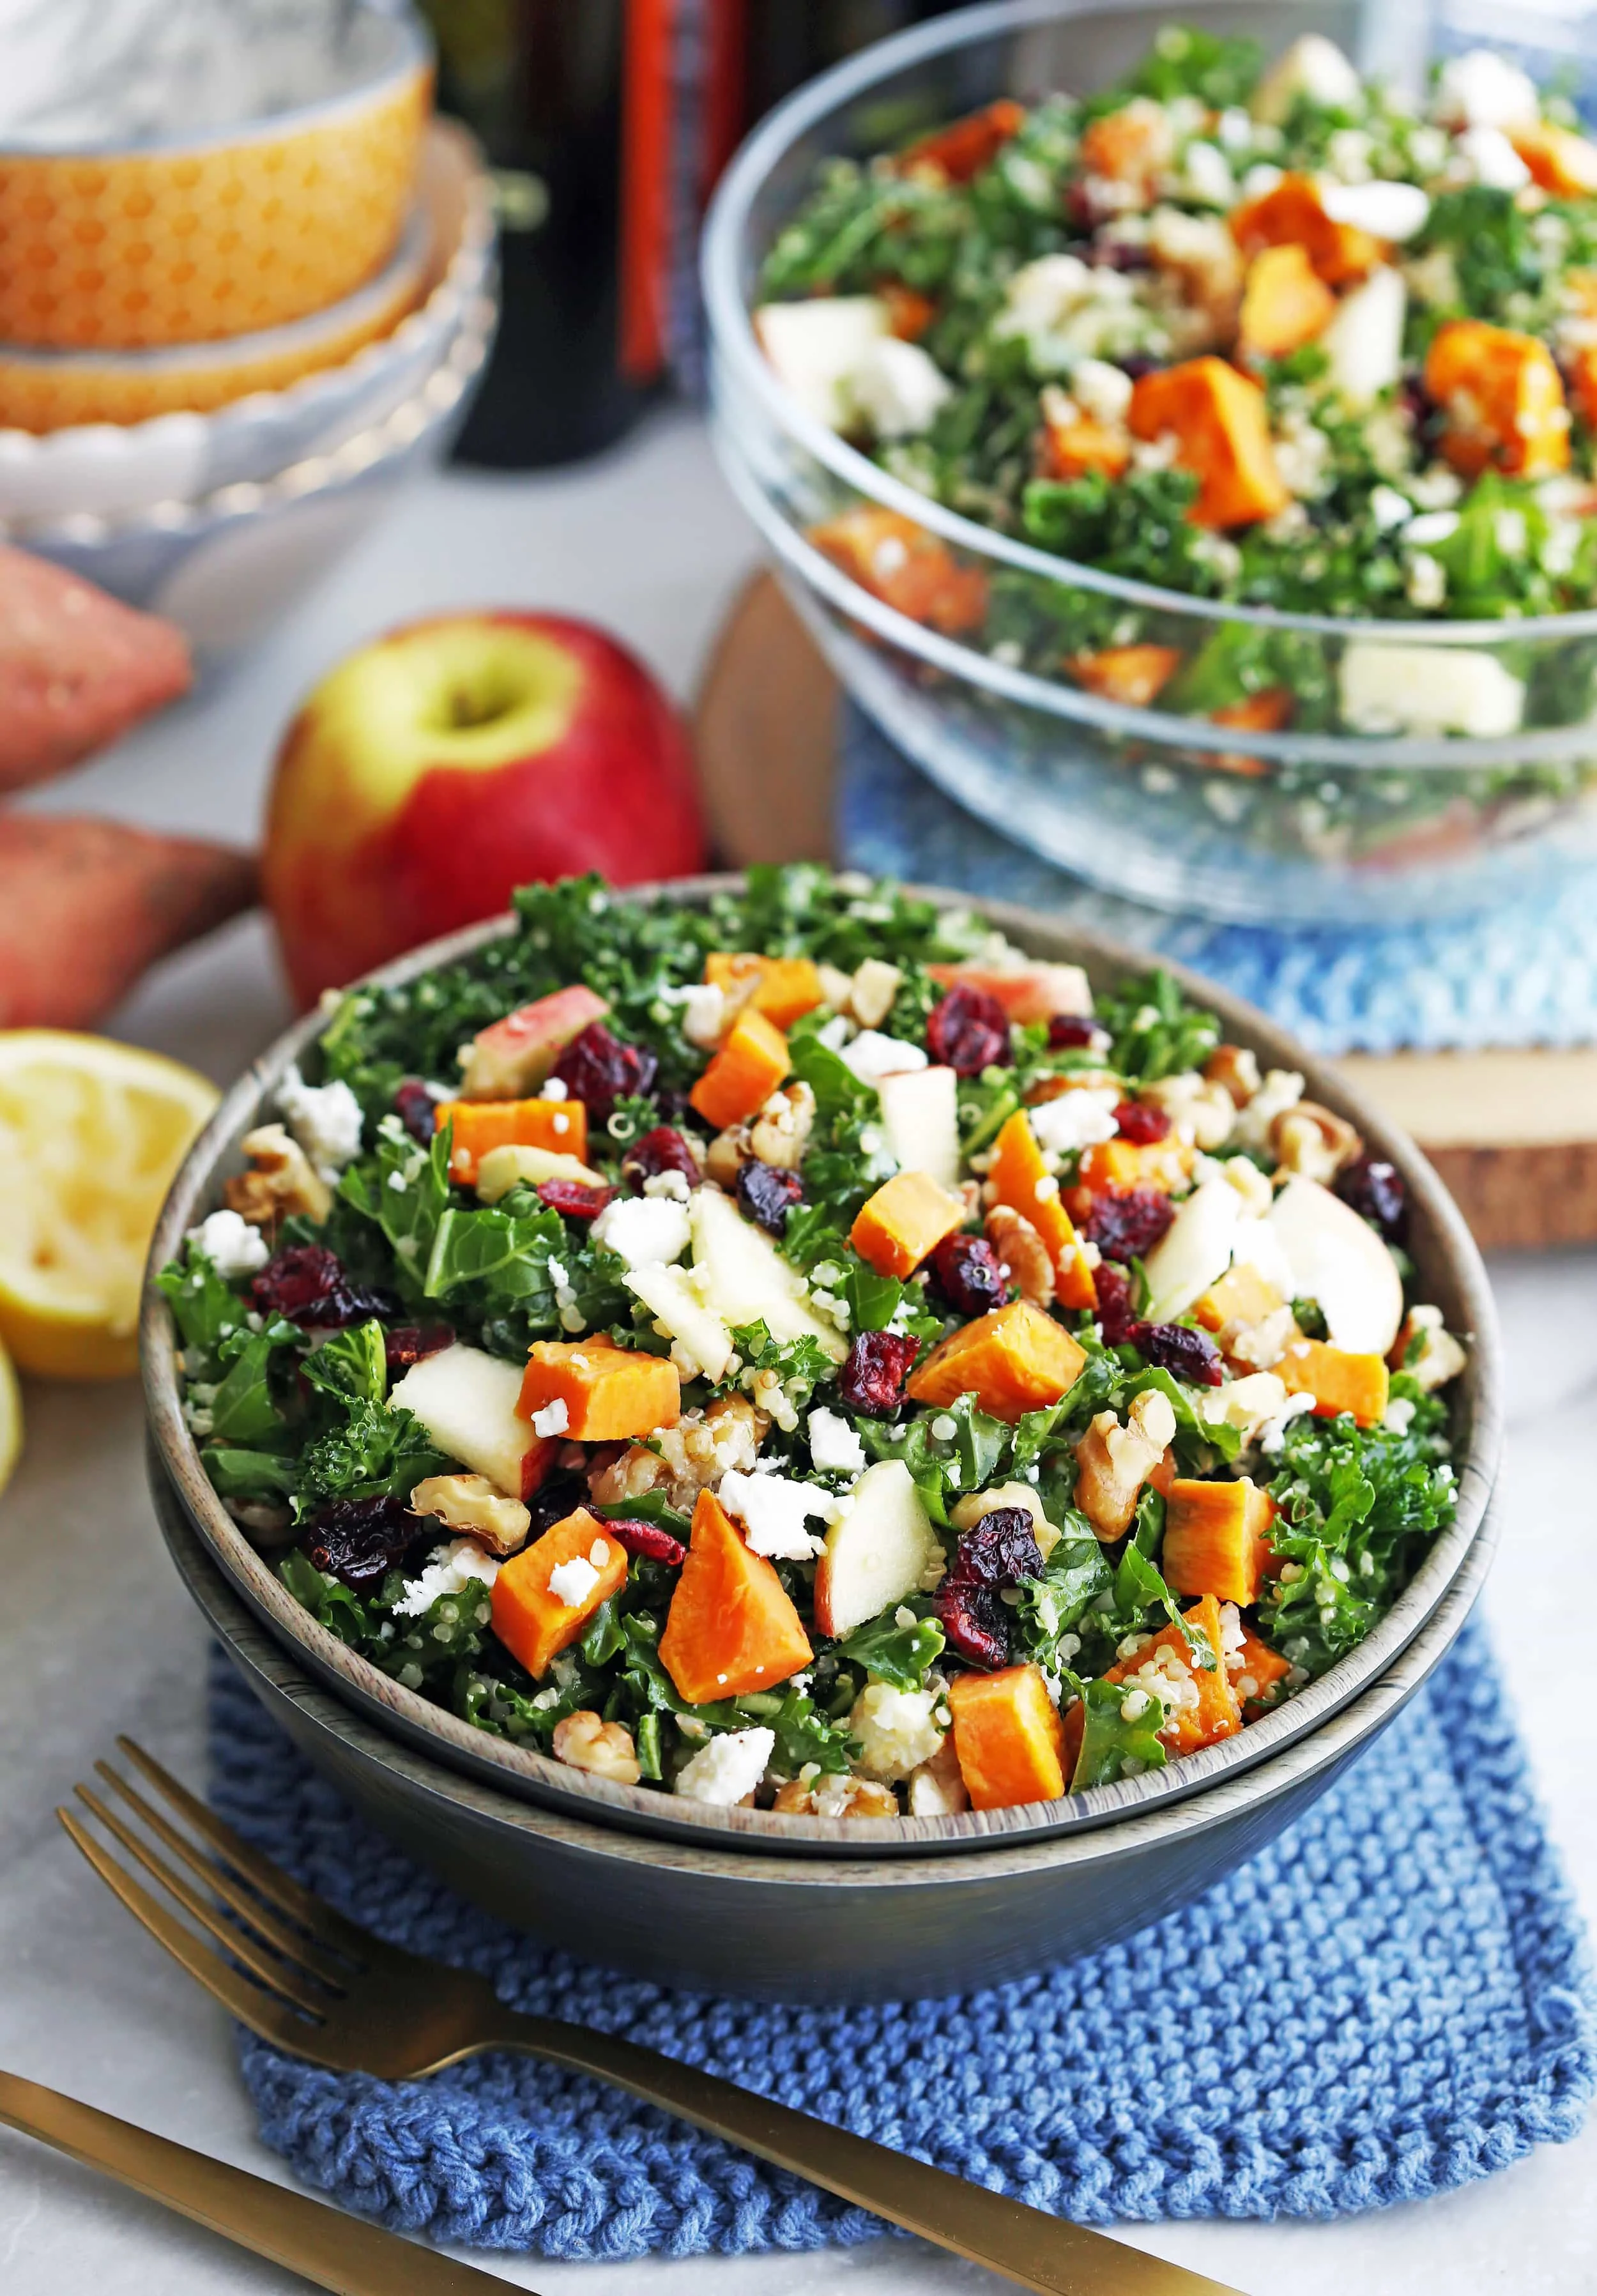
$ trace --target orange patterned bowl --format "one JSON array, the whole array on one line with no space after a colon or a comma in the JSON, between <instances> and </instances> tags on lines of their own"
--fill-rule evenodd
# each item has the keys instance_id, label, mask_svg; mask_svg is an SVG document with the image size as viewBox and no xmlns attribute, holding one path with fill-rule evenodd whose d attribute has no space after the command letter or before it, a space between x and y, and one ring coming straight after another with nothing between
<instances>
[{"instance_id":1,"label":"orange patterned bowl","mask_svg":"<svg viewBox=\"0 0 1597 2296\"><path fill-rule=\"evenodd\" d=\"M355 292L392 258L410 205L431 94L431 54L414 19L372 5L334 12L310 78L319 92L256 118L185 130L165 123L130 140L86 141L78 111L61 127L45 102L0 132L0 338L18 346L126 349L188 344L261 332L302 319Z\"/></svg>"}]
</instances>

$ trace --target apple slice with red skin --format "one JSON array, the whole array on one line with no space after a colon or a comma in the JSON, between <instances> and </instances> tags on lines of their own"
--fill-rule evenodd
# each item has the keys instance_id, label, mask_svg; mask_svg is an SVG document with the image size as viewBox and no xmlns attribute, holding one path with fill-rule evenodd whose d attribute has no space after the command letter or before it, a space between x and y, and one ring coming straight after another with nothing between
<instances>
[{"instance_id":1,"label":"apple slice with red skin","mask_svg":"<svg viewBox=\"0 0 1597 2296\"><path fill-rule=\"evenodd\" d=\"M933 964L926 969L945 988L962 984L995 998L1011 1022L1025 1024L1044 1022L1061 1013L1089 1018L1093 1009L1090 986L1084 972L1075 965L1041 962L1011 969L999 969L968 964Z\"/></svg>"},{"instance_id":2,"label":"apple slice with red skin","mask_svg":"<svg viewBox=\"0 0 1597 2296\"><path fill-rule=\"evenodd\" d=\"M477 1033L462 1078L462 1096L473 1099L520 1099L534 1092L544 1083L563 1048L591 1022L602 1018L610 1009L606 1001L581 984L560 989L515 1011Z\"/></svg>"},{"instance_id":3,"label":"apple slice with red skin","mask_svg":"<svg viewBox=\"0 0 1597 2296\"><path fill-rule=\"evenodd\" d=\"M518 1367L460 1341L418 1360L391 1389L389 1405L410 1410L441 1451L487 1478L506 1495L527 1500L539 1488L561 1447L559 1437L540 1437L515 1410L522 1377Z\"/></svg>"},{"instance_id":4,"label":"apple slice with red skin","mask_svg":"<svg viewBox=\"0 0 1597 2296\"><path fill-rule=\"evenodd\" d=\"M829 1637L842 1637L921 1588L931 1566L943 1552L906 1465L900 1460L879 1461L863 1473L844 1502L844 1512L827 1532L813 1586L816 1626Z\"/></svg>"},{"instance_id":5,"label":"apple slice with red skin","mask_svg":"<svg viewBox=\"0 0 1597 2296\"><path fill-rule=\"evenodd\" d=\"M642 663L601 629L558 615L491 611L412 623L355 653L328 676L303 703L280 750L268 811L264 882L291 985L303 1004L422 941L505 910L517 885L595 870L618 885L692 872L704 865L705 843L687 737L673 704Z\"/></svg>"}]
</instances>

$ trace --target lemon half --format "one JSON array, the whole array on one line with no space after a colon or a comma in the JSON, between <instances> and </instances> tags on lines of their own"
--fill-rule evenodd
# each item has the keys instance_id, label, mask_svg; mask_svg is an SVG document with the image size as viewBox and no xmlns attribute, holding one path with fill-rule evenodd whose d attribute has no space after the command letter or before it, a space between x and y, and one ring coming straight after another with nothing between
<instances>
[{"instance_id":1,"label":"lemon half","mask_svg":"<svg viewBox=\"0 0 1597 2296\"><path fill-rule=\"evenodd\" d=\"M220 1095L207 1078L160 1055L94 1036L45 1029L0 1030L0 1339L22 1371L59 1379L99 1380L125 1376L137 1367L136 1330L143 1264L160 1203L184 1154Z\"/></svg>"}]
</instances>

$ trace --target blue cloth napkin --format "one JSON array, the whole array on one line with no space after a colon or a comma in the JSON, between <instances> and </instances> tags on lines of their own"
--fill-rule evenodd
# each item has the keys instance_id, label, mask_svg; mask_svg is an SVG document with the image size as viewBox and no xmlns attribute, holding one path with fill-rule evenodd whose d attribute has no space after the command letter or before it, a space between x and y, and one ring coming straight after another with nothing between
<instances>
[{"instance_id":1,"label":"blue cloth napkin","mask_svg":"<svg viewBox=\"0 0 1597 2296\"><path fill-rule=\"evenodd\" d=\"M1044 2209L1092 2222L1208 2215L1319 2217L1415 2199L1484 2176L1580 2128L1597 2075L1586 1954L1578 1919L1544 1830L1485 1638L1471 1626L1422 1695L1297 1825L1204 1898L1120 1945L1027 1980L957 1998L867 2008L777 2008L641 1984L548 1950L471 1907L373 1833L307 1767L218 1656L211 1706L214 1805L251 1841L343 1910L395 1942L486 1972L515 2005L614 2030ZM246 2035L241 2061L265 2138L303 2177L354 2210L433 2237L575 2259L807 2249L876 2236L880 2222L596 2084L504 2055L401 2086L315 2070Z\"/></svg>"},{"instance_id":2,"label":"blue cloth napkin","mask_svg":"<svg viewBox=\"0 0 1597 2296\"><path fill-rule=\"evenodd\" d=\"M863 711L846 704L840 726L839 851L851 867L1028 904L1191 966L1257 1004L1313 1048L1328 1054L1577 1044L1597 1040L1597 873L1572 874L1557 895L1502 904L1494 913L1383 929L1281 931L1219 923L1173 914L1093 890L973 817L922 776Z\"/></svg>"}]
</instances>

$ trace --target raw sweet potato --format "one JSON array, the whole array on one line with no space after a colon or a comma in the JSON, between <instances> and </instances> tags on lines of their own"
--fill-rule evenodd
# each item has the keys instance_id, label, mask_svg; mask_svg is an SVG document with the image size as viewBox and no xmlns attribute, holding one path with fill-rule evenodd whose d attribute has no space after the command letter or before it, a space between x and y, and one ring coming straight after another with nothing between
<instances>
[{"instance_id":1,"label":"raw sweet potato","mask_svg":"<svg viewBox=\"0 0 1597 2296\"><path fill-rule=\"evenodd\" d=\"M981 1409L1012 1424L1028 1411L1059 1400L1072 1388L1086 1359L1084 1349L1053 1318L1024 1300L1016 1300L966 1324L941 1342L910 1377L906 1391L913 1401L944 1406L967 1392L975 1392Z\"/></svg>"},{"instance_id":2,"label":"raw sweet potato","mask_svg":"<svg viewBox=\"0 0 1597 2296\"><path fill-rule=\"evenodd\" d=\"M602 1018L610 1009L606 1001L583 984L561 988L514 1011L476 1033L465 1061L461 1092L469 1100L518 1100L535 1091L546 1078L565 1046L590 1023Z\"/></svg>"},{"instance_id":3,"label":"raw sweet potato","mask_svg":"<svg viewBox=\"0 0 1597 2296\"><path fill-rule=\"evenodd\" d=\"M250 856L229 847L157 834L102 820L50 815L0 814L0 1027L92 1028L130 991L151 964L252 905L257 896L256 864ZM4 771L5 721L0 702L0 775ZM0 652L4 648L4 600L0 597Z\"/></svg>"},{"instance_id":4,"label":"raw sweet potato","mask_svg":"<svg viewBox=\"0 0 1597 2296\"><path fill-rule=\"evenodd\" d=\"M1197 1299L1192 1309L1195 1320L1206 1330L1216 1333L1230 1323L1256 1324L1284 1305L1281 1292L1255 1267L1240 1262Z\"/></svg>"},{"instance_id":5,"label":"raw sweet potato","mask_svg":"<svg viewBox=\"0 0 1597 2296\"><path fill-rule=\"evenodd\" d=\"M1195 1148L1172 1133L1163 1140L1137 1143L1120 1137L1094 1144L1083 1152L1078 1167L1078 1183L1092 1192L1152 1187L1167 1193L1190 1177L1195 1159Z\"/></svg>"},{"instance_id":6,"label":"raw sweet potato","mask_svg":"<svg viewBox=\"0 0 1597 2296\"><path fill-rule=\"evenodd\" d=\"M1569 449L1569 416L1559 372L1546 346L1535 336L1470 318L1445 323L1437 332L1426 356L1423 374L1425 390L1445 412L1443 452L1456 471L1471 477L1489 467L1527 478L1552 474L1568 467Z\"/></svg>"},{"instance_id":7,"label":"raw sweet potato","mask_svg":"<svg viewBox=\"0 0 1597 2296\"><path fill-rule=\"evenodd\" d=\"M1597 194L1597 144L1554 123L1544 120L1507 131L1512 147L1540 187L1559 198L1590 198Z\"/></svg>"},{"instance_id":8,"label":"raw sweet potato","mask_svg":"<svg viewBox=\"0 0 1597 2296\"><path fill-rule=\"evenodd\" d=\"M1227 1657L1227 1671L1241 1706L1245 1720L1253 1721L1280 1701L1280 1688L1291 1669L1289 1661L1260 1639L1245 1623L1241 1630L1241 1648Z\"/></svg>"},{"instance_id":9,"label":"raw sweet potato","mask_svg":"<svg viewBox=\"0 0 1597 2296\"><path fill-rule=\"evenodd\" d=\"M542 1677L556 1656L580 1636L592 1614L627 1581L627 1554L618 1540L608 1535L605 1524L585 1508L578 1508L503 1565L495 1582L492 1597L493 1631L536 1680ZM551 1574L561 1566L585 1563L593 1581L577 1601L566 1601L550 1587Z\"/></svg>"},{"instance_id":10,"label":"raw sweet potato","mask_svg":"<svg viewBox=\"0 0 1597 2296\"><path fill-rule=\"evenodd\" d=\"M173 624L129 608L76 576L20 551L0 547L0 790L14 789L48 778L118 739L140 719L186 693L192 680L187 642Z\"/></svg>"},{"instance_id":11,"label":"raw sweet potato","mask_svg":"<svg viewBox=\"0 0 1597 2296\"><path fill-rule=\"evenodd\" d=\"M720 1503L706 1489L696 1502L688 1554L682 1566L658 1652L680 1696L690 1704L700 1704L773 1689L809 1662L814 1653L800 1620L772 1562L750 1550Z\"/></svg>"},{"instance_id":12,"label":"raw sweet potato","mask_svg":"<svg viewBox=\"0 0 1597 2296\"><path fill-rule=\"evenodd\" d=\"M1149 707L1181 666L1182 656L1176 648L1144 642L1102 650L1095 653L1073 655L1065 661L1066 671L1077 685L1093 694L1129 707Z\"/></svg>"},{"instance_id":13,"label":"raw sweet potato","mask_svg":"<svg viewBox=\"0 0 1597 2296\"><path fill-rule=\"evenodd\" d=\"M481 1160L492 1151L505 1146L536 1147L569 1154L581 1162L586 1156L586 1110L577 1100L552 1101L536 1097L519 1100L454 1100L435 1104L435 1131L454 1125L449 1162L451 1177L467 1186L474 1183Z\"/></svg>"},{"instance_id":14,"label":"raw sweet potato","mask_svg":"<svg viewBox=\"0 0 1597 2296\"><path fill-rule=\"evenodd\" d=\"M720 1130L743 1121L756 1114L790 1071L790 1062L785 1036L762 1013L747 1006L738 1013L721 1046L690 1092L690 1102L707 1121Z\"/></svg>"},{"instance_id":15,"label":"raw sweet potato","mask_svg":"<svg viewBox=\"0 0 1597 2296\"><path fill-rule=\"evenodd\" d=\"M774 957L749 952L713 952L706 957L704 980L718 988L734 1004L740 999L782 1030L825 1000L816 964L808 957Z\"/></svg>"},{"instance_id":16,"label":"raw sweet potato","mask_svg":"<svg viewBox=\"0 0 1597 2296\"><path fill-rule=\"evenodd\" d=\"M895 164L898 172L934 172L947 183L965 183L981 171L1025 122L1025 107L1012 99L1000 98L973 113L914 142L898 154Z\"/></svg>"},{"instance_id":17,"label":"raw sweet potato","mask_svg":"<svg viewBox=\"0 0 1597 2296\"><path fill-rule=\"evenodd\" d=\"M850 1244L879 1274L908 1277L942 1241L965 1224L965 1204L922 1171L901 1170L874 1191L858 1212L850 1232Z\"/></svg>"},{"instance_id":18,"label":"raw sweet potato","mask_svg":"<svg viewBox=\"0 0 1597 2296\"><path fill-rule=\"evenodd\" d=\"M1290 498L1275 464L1265 396L1259 386L1217 357L1206 356L1142 376L1134 389L1128 423L1134 436L1148 441L1169 433L1175 439L1178 465L1200 478L1200 492L1189 515L1198 524L1223 529L1257 521L1281 511Z\"/></svg>"},{"instance_id":19,"label":"raw sweet potato","mask_svg":"<svg viewBox=\"0 0 1597 2296\"><path fill-rule=\"evenodd\" d=\"M566 1422L559 1432L574 1440L601 1442L633 1439L676 1425L680 1414L680 1377L676 1365L667 1357L618 1348L601 1339L572 1341L536 1341L531 1346L516 1410L526 1420L558 1403L565 1406Z\"/></svg>"},{"instance_id":20,"label":"raw sweet potato","mask_svg":"<svg viewBox=\"0 0 1597 2296\"><path fill-rule=\"evenodd\" d=\"M1167 1493L1161 1567L1167 1584L1179 1595L1213 1597L1247 1606L1256 1602L1269 1556L1267 1531L1277 1510L1268 1494L1245 1478L1229 1483L1176 1477Z\"/></svg>"},{"instance_id":21,"label":"raw sweet potato","mask_svg":"<svg viewBox=\"0 0 1597 2296\"><path fill-rule=\"evenodd\" d=\"M1159 1734L1176 1755L1183 1755L1236 1734L1241 1726L1241 1704L1224 1668L1218 1601L1210 1594L1182 1615L1184 1626L1199 1629L1198 1648L1192 1648L1181 1627L1167 1626L1136 1653L1107 1670L1103 1679L1116 1683L1128 1682L1151 1662L1179 1688L1184 1679L1196 1691L1183 1693Z\"/></svg>"},{"instance_id":22,"label":"raw sweet potato","mask_svg":"<svg viewBox=\"0 0 1597 2296\"><path fill-rule=\"evenodd\" d=\"M947 1695L959 1768L973 1809L985 1810L1056 1799L1065 1792L1063 1727L1038 1668L1028 1663L990 1674L963 1673L953 1679Z\"/></svg>"},{"instance_id":23,"label":"raw sweet potato","mask_svg":"<svg viewBox=\"0 0 1597 2296\"><path fill-rule=\"evenodd\" d=\"M1238 349L1247 361L1281 358L1315 340L1326 327L1337 308L1337 298L1314 269L1306 249L1296 241L1264 248L1249 264L1241 306Z\"/></svg>"},{"instance_id":24,"label":"raw sweet potato","mask_svg":"<svg viewBox=\"0 0 1597 2296\"><path fill-rule=\"evenodd\" d=\"M1233 236L1245 256L1254 257L1266 248L1291 244L1301 246L1319 280L1333 287L1364 276L1381 258L1382 243L1365 230L1335 221L1323 208L1317 187L1309 176L1288 173L1263 195L1233 208L1228 219Z\"/></svg>"},{"instance_id":25,"label":"raw sweet potato","mask_svg":"<svg viewBox=\"0 0 1597 2296\"><path fill-rule=\"evenodd\" d=\"M1092 1269L1060 1194L1058 1179L1049 1173L1028 1116L1021 1110L1007 1119L997 1138L988 1175L997 1204L1006 1205L1027 1219L1043 1238L1053 1267L1056 1295L1061 1305L1073 1309L1093 1308L1097 1303Z\"/></svg>"},{"instance_id":26,"label":"raw sweet potato","mask_svg":"<svg viewBox=\"0 0 1597 2296\"><path fill-rule=\"evenodd\" d=\"M1388 1398L1389 1374L1386 1362L1380 1355L1347 1352L1318 1341L1300 1338L1290 1341L1274 1369L1290 1393L1307 1393L1313 1397L1314 1415L1330 1416L1349 1411L1361 1426L1376 1425L1385 1414Z\"/></svg>"},{"instance_id":27,"label":"raw sweet potato","mask_svg":"<svg viewBox=\"0 0 1597 2296\"><path fill-rule=\"evenodd\" d=\"M808 538L822 553L863 588L897 612L954 636L979 627L987 616L987 580L981 570L960 566L944 542L897 512L862 505L810 530Z\"/></svg>"}]
</instances>

